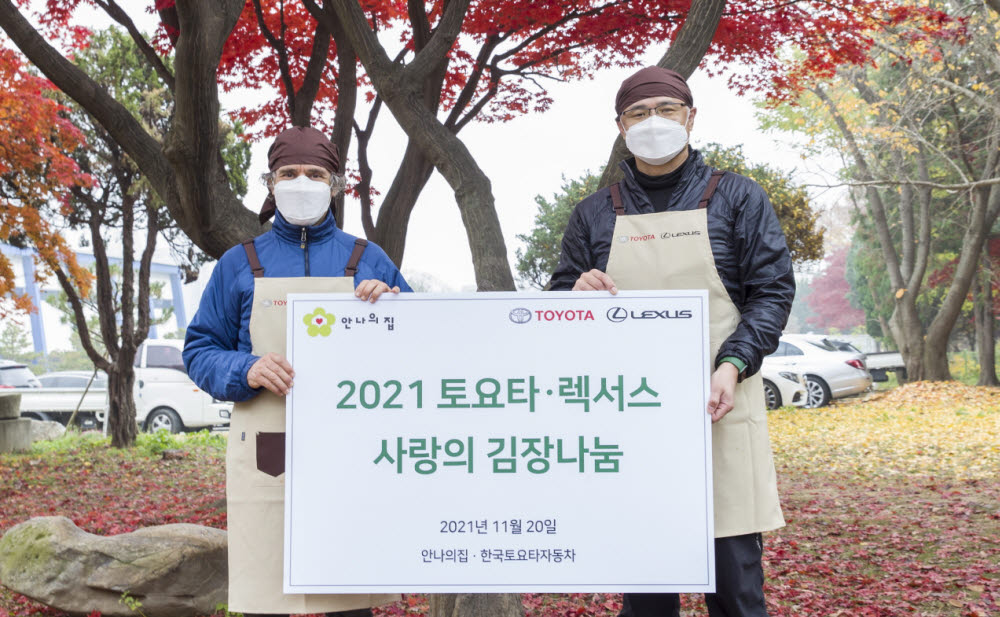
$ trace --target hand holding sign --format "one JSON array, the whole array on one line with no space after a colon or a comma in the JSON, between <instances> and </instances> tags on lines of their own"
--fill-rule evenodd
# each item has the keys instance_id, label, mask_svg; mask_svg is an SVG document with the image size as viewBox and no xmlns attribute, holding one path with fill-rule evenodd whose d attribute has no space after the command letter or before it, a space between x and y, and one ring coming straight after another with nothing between
<instances>
[{"instance_id":1,"label":"hand holding sign","mask_svg":"<svg viewBox=\"0 0 1000 617\"><path fill-rule=\"evenodd\" d=\"M294 371L284 356L273 352L266 354L255 362L248 371L247 376L248 385L252 388L257 389L262 387L280 396L286 395L293 384Z\"/></svg>"}]
</instances>

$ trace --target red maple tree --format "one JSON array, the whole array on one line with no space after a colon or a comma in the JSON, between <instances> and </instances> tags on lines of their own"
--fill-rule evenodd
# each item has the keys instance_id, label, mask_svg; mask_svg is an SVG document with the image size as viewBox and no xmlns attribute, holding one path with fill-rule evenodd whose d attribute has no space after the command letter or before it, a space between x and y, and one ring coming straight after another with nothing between
<instances>
[{"instance_id":1,"label":"red maple tree","mask_svg":"<svg viewBox=\"0 0 1000 617\"><path fill-rule=\"evenodd\" d=\"M988 261L988 268L984 262L984 272L988 272L992 292L990 296L992 300L991 312L994 317L1000 317L1000 236L994 236L988 239L986 251L988 256L984 261ZM943 286L947 288L951 283L954 277L956 268L959 262L959 257L955 257L945 265L935 270L928 276L927 285L930 290ZM966 300L971 303L974 301L973 294L971 290Z\"/></svg>"},{"instance_id":2,"label":"red maple tree","mask_svg":"<svg viewBox=\"0 0 1000 617\"><path fill-rule=\"evenodd\" d=\"M44 210L54 204L66 203L72 187L88 185L90 180L68 155L84 142L79 130L65 118L63 107L49 96L53 88L47 81L29 73L16 52L0 47L0 242L35 248L36 278L42 280L60 267L83 293L87 293L91 279L90 272L78 264L74 253ZM0 298L9 298L13 303L0 303L0 317L11 311L29 311L35 308L24 293L15 293L15 277L10 260L0 252Z\"/></svg>"},{"instance_id":3,"label":"red maple tree","mask_svg":"<svg viewBox=\"0 0 1000 617\"><path fill-rule=\"evenodd\" d=\"M473 119L487 122L506 121L524 113L545 111L551 104L544 82L587 78L603 68L635 66L648 48L669 43L690 7L690 0L580 0L574 1L482 0L472 3L462 25L463 35L452 49L440 93L440 106L456 129ZM873 21L895 15L892 2L859 0L785 2L777 0L737 0L729 2L702 67L712 74L729 73L731 83L739 92L760 91L777 97L801 85L801 76L821 74L839 65L866 62L871 42L862 32ZM289 102L306 83L312 53L325 49L325 58L314 60L326 69L317 78L315 125L332 131L330 111L337 105L338 52L335 34L324 32L302 2L275 0L249 0L228 41L218 73L223 90L275 88L274 97L263 104L241 106L235 112L256 137L272 136L290 122ZM361 3L376 31L389 31L399 44L398 62L407 62L417 47L415 21L405 0L367 0ZM166 18L158 43L164 52L177 32L170 16L175 0L156 0L155 7ZM791 74L780 52L793 47L804 52ZM441 16L442 3L430 2L426 16L430 26ZM362 75L357 81L370 103L377 98ZM81 0L49 0L50 4L76 4ZM741 66L750 70L732 71Z\"/></svg>"},{"instance_id":4,"label":"red maple tree","mask_svg":"<svg viewBox=\"0 0 1000 617\"><path fill-rule=\"evenodd\" d=\"M813 314L805 321L810 327L822 330L835 329L842 332L848 332L865 323L865 312L852 306L849 299L850 287L846 277L846 267L849 248L844 246L827 257L824 271L812 281L811 292L808 296L806 302Z\"/></svg>"}]
</instances>

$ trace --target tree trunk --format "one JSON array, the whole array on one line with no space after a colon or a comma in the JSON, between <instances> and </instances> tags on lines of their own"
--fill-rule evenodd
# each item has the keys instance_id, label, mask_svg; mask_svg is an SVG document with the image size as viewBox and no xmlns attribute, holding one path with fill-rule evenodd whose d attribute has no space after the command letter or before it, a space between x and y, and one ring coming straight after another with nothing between
<instances>
[{"instance_id":1,"label":"tree trunk","mask_svg":"<svg viewBox=\"0 0 1000 617\"><path fill-rule=\"evenodd\" d=\"M924 330L915 306L915 302L912 302L907 291L901 298L897 298L895 308L888 322L889 332L903 358L906 368L906 381L918 381L926 379L925 344Z\"/></svg>"},{"instance_id":2,"label":"tree trunk","mask_svg":"<svg viewBox=\"0 0 1000 617\"><path fill-rule=\"evenodd\" d=\"M504 594L486 593L484 594L435 594L429 596L429 614L433 617L524 617L525 613L519 594Z\"/></svg>"},{"instance_id":3,"label":"tree trunk","mask_svg":"<svg viewBox=\"0 0 1000 617\"><path fill-rule=\"evenodd\" d=\"M992 270L991 272L988 250L985 250L983 260L983 276L976 277L974 295L974 316L976 336L976 344L980 368L977 385L984 386L1000 386L995 365L995 317L993 313Z\"/></svg>"},{"instance_id":4,"label":"tree trunk","mask_svg":"<svg viewBox=\"0 0 1000 617\"><path fill-rule=\"evenodd\" d=\"M432 38L410 63L403 67L392 62L376 39L360 6L349 3L333 3L331 7L372 80L372 84L411 141L418 146L441 173L452 188L467 232L478 289L482 291L514 290L514 282L496 209L490 181L466 146L426 108L422 86L424 78L437 69L458 35L468 2L453 0L446 10Z\"/></svg>"},{"instance_id":5,"label":"tree trunk","mask_svg":"<svg viewBox=\"0 0 1000 617\"><path fill-rule=\"evenodd\" d=\"M402 267L409 219L419 196L432 174L435 166L411 141L407 146L403 159L395 177L379 209L374 241L382 248L398 267Z\"/></svg>"},{"instance_id":6,"label":"tree trunk","mask_svg":"<svg viewBox=\"0 0 1000 617\"><path fill-rule=\"evenodd\" d=\"M108 425L108 431L112 439L111 445L115 448L126 448L134 445L137 435L136 410L133 390L135 378L134 368L131 362L116 362L108 373L108 393L109 405L107 421Z\"/></svg>"},{"instance_id":7,"label":"tree trunk","mask_svg":"<svg viewBox=\"0 0 1000 617\"><path fill-rule=\"evenodd\" d=\"M931 381L948 381L953 379L950 371L947 352L948 352L947 341L933 341L929 338L924 341L923 350L924 354L923 365L923 373L920 379Z\"/></svg>"},{"instance_id":8,"label":"tree trunk","mask_svg":"<svg viewBox=\"0 0 1000 617\"><path fill-rule=\"evenodd\" d=\"M972 208L962 242L962 246L952 282L942 303L927 330L925 345L925 359L927 363L925 379L936 380L946 380L951 379L946 352L948 339L961 312L961 308L967 298L972 281L977 274L980 259L986 245L987 232L993 225L1000 210L1000 191L995 187L988 192L982 191L972 196ZM931 355L940 351L944 355L938 356ZM993 165L986 168L993 169Z\"/></svg>"}]
</instances>

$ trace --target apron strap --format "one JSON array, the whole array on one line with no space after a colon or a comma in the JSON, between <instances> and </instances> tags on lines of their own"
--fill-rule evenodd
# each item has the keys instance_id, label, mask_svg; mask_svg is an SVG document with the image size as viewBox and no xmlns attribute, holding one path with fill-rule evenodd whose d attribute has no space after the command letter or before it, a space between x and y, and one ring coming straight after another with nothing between
<instances>
[{"instance_id":1,"label":"apron strap","mask_svg":"<svg viewBox=\"0 0 1000 617\"><path fill-rule=\"evenodd\" d=\"M357 238L351 255L345 269L345 276L352 277L357 273L359 263L362 255L368 243L367 240L361 238Z\"/></svg>"},{"instance_id":2,"label":"apron strap","mask_svg":"<svg viewBox=\"0 0 1000 617\"><path fill-rule=\"evenodd\" d=\"M622 200L620 190L620 182L611 185L610 188L613 206L616 216L621 216L625 215L625 209Z\"/></svg>"},{"instance_id":3,"label":"apron strap","mask_svg":"<svg viewBox=\"0 0 1000 617\"><path fill-rule=\"evenodd\" d=\"M264 270L259 261L253 239L250 239L243 242L242 244L246 253L254 278L259 278L263 276Z\"/></svg>"},{"instance_id":4,"label":"apron strap","mask_svg":"<svg viewBox=\"0 0 1000 617\"><path fill-rule=\"evenodd\" d=\"M722 177L726 172L718 170L713 170L707 187L701 199L698 204L698 209L706 208L709 202L713 196Z\"/></svg>"}]
</instances>

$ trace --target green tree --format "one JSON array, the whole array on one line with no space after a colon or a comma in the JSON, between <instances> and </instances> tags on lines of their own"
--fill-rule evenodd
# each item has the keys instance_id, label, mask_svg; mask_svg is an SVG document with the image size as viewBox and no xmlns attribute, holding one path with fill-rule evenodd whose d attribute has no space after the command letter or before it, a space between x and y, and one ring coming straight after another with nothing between
<instances>
[{"instance_id":1,"label":"green tree","mask_svg":"<svg viewBox=\"0 0 1000 617\"><path fill-rule=\"evenodd\" d=\"M818 260L823 256L823 229L818 226L818 213L814 210L806 189L795 184L791 173L760 163L748 164L740 146L726 147L716 144L709 144L700 151L708 164L716 168L748 176L760 184L768 194L785 234L794 263L798 265ZM550 202L540 195L534 198L539 208L531 233L517 235L518 239L525 243L525 249L518 249L516 266L521 283L541 290L546 286L559 258L561 243L572 210L583 198L597 190L603 171L596 174L588 172L577 179L567 182L564 177L560 193L556 193Z\"/></svg>"},{"instance_id":2,"label":"green tree","mask_svg":"<svg viewBox=\"0 0 1000 617\"><path fill-rule=\"evenodd\" d=\"M87 145L73 152L77 165L94 179L92 186L72 188L71 198L50 213L69 229L83 231L94 256L93 270L95 283L89 295L82 295L61 272L55 271L64 295L54 301L74 326L81 347L93 365L108 374L109 415L108 426L114 448L134 446L137 429L134 395L134 354L156 322L151 313L150 301L161 293L158 285L150 283L152 259L158 239L165 239L177 261L183 264L189 280L194 278L204 257L176 227L164 204L132 158L125 153L105 127L67 97L71 121L85 134ZM74 60L121 104L151 137L164 140L175 108L171 91L160 84L157 71L147 63L131 36L116 28L93 34L89 46L78 53ZM229 131L223 158L232 185L245 192L249 145L234 137L235 128L222 125L222 132ZM121 261L110 257L120 248ZM170 57L162 61L168 70L172 65ZM37 205L41 209L54 207L47 202Z\"/></svg>"},{"instance_id":3,"label":"green tree","mask_svg":"<svg viewBox=\"0 0 1000 617\"><path fill-rule=\"evenodd\" d=\"M761 186L769 197L786 238L793 262L798 265L822 259L824 253L823 248L824 230L818 224L819 213L814 209L806 189L794 182L793 173L762 163L749 164L740 145L728 147L712 143L701 150L707 164L718 169L737 173L751 178Z\"/></svg>"},{"instance_id":4,"label":"green tree","mask_svg":"<svg viewBox=\"0 0 1000 617\"><path fill-rule=\"evenodd\" d=\"M518 234L517 239L525 243L525 249L518 248L516 252L518 277L521 284L540 289L545 289L558 262L562 237L567 226L570 214L577 203L598 189L601 175L604 170L599 170L596 175L588 171L578 179L567 181L564 175L560 192L553 195L551 202L539 195L534 198L539 209L534 221L534 226L530 234Z\"/></svg>"},{"instance_id":5,"label":"green tree","mask_svg":"<svg viewBox=\"0 0 1000 617\"><path fill-rule=\"evenodd\" d=\"M7 318L3 328L0 332L0 359L12 360L18 362L27 363L32 362L40 355L29 350L32 343L22 323L13 318Z\"/></svg>"},{"instance_id":6,"label":"green tree","mask_svg":"<svg viewBox=\"0 0 1000 617\"><path fill-rule=\"evenodd\" d=\"M906 360L908 376L915 379L950 379L946 348L966 307L968 293L982 266L986 238L1000 216L1000 82L997 16L983 4L940 0L900 1L891 20L871 26L875 47L871 62L866 67L840 66L833 75L818 79L794 105L782 105L770 116L773 126L809 134L815 147L843 154L848 162L840 175L858 190L851 196L859 202L859 242L876 249L876 255L856 255L866 263L881 263L888 285L872 280L875 270L856 266L856 280L880 295L867 304L877 311L881 330L890 334ZM948 287L933 289L927 283L929 274L954 258L958 260ZM984 327L976 334L981 352L990 354L993 336ZM991 320L976 320L978 326L992 325ZM983 294L977 294L976 304L986 301ZM980 364L993 367L991 358Z\"/></svg>"}]
</instances>

